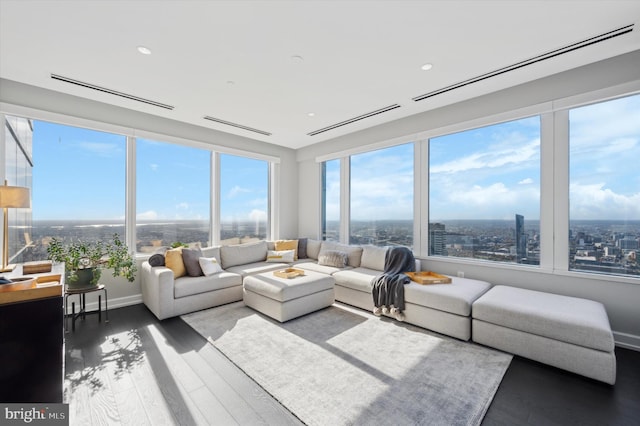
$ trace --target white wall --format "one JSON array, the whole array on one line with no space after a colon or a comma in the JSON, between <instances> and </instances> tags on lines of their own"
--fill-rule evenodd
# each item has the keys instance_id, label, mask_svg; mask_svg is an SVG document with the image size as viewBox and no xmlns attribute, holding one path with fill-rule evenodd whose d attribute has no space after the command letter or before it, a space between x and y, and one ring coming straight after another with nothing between
<instances>
[{"instance_id":1,"label":"white wall","mask_svg":"<svg viewBox=\"0 0 640 426\"><path fill-rule=\"evenodd\" d=\"M299 181L305 183L299 194L299 232L301 236L316 237L320 215L320 194L319 169L315 158L355 149L368 145L372 147L391 140L415 141L414 136L420 133L507 112L600 90L605 92L614 87L637 87L640 79L640 50L621 56L568 71L518 86L360 131L297 150ZM618 344L640 348L640 282L628 282L614 281L604 276L553 271L544 272L533 268L519 268L469 260L424 258L422 262L422 268L455 275L461 270L467 277L485 280L497 285L508 285L597 300L605 305Z\"/></svg>"}]
</instances>

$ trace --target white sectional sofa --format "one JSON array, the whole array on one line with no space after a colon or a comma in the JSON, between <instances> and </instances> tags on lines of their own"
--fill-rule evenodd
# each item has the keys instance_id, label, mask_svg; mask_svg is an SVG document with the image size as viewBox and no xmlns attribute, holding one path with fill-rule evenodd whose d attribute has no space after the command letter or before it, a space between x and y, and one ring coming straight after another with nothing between
<instances>
[{"instance_id":1,"label":"white sectional sofa","mask_svg":"<svg viewBox=\"0 0 640 426\"><path fill-rule=\"evenodd\" d=\"M480 280L453 277L450 284L422 285L412 282L405 286L405 322L463 340L469 340L529 358L611 384L615 383L616 369L613 337L604 307L596 302L505 286L495 286ZM141 267L143 301L159 320L202 309L242 300L243 294L258 297L255 301L246 301L260 311L265 306L265 313L282 322L328 305L334 300L371 311L373 307L372 279L383 272L387 248L371 246L353 246L309 239L306 243L306 251L299 259L284 263L267 262L268 251L276 249L274 242L261 241L253 243L202 249L202 256L219 258L222 271L210 276L187 276L175 278L172 270L163 266L152 266L146 260ZM333 291L323 287L326 296L313 306L289 292L276 286L264 291L264 273L286 268L290 266L329 277L333 283ZM345 261L344 266L326 265L322 253L339 252ZM303 295L315 301L314 290L311 285Z\"/></svg>"}]
</instances>

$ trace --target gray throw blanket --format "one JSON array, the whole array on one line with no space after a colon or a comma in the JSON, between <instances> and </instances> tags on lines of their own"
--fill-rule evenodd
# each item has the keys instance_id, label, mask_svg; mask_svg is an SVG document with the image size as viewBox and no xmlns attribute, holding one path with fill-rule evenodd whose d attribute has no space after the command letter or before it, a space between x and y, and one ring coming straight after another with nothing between
<instances>
[{"instance_id":1,"label":"gray throw blanket","mask_svg":"<svg viewBox=\"0 0 640 426\"><path fill-rule=\"evenodd\" d=\"M392 247L387 252L385 256L384 273L372 279L372 293L375 308L382 307L389 309L393 305L400 313L405 309L404 296L404 285L410 283L410 278L404 272L415 272L415 259L411 250L406 247Z\"/></svg>"}]
</instances>

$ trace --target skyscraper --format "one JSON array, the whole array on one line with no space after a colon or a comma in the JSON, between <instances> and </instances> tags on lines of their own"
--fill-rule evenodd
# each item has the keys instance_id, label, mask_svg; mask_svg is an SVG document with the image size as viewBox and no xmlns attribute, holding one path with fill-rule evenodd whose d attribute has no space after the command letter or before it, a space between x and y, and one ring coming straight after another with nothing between
<instances>
[{"instance_id":1,"label":"skyscraper","mask_svg":"<svg viewBox=\"0 0 640 426\"><path fill-rule=\"evenodd\" d=\"M522 260L527 257L527 235L524 230L524 215L515 214L516 228L515 234L516 244L516 249L517 263L522 263Z\"/></svg>"},{"instance_id":2,"label":"skyscraper","mask_svg":"<svg viewBox=\"0 0 640 426\"><path fill-rule=\"evenodd\" d=\"M429 226L429 255L446 255L445 225L440 223L430 223Z\"/></svg>"}]
</instances>

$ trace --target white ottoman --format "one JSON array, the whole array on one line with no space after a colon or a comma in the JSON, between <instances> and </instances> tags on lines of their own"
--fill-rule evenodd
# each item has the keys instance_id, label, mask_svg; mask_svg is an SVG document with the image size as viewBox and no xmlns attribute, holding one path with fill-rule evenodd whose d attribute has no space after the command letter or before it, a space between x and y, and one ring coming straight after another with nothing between
<instances>
[{"instance_id":1,"label":"white ottoman","mask_svg":"<svg viewBox=\"0 0 640 426\"><path fill-rule=\"evenodd\" d=\"M335 299L334 294L334 279L329 275L311 271L305 271L305 275L292 278L280 278L269 272L245 277L243 281L243 298L246 305L281 322L289 320L332 305Z\"/></svg>"},{"instance_id":2,"label":"white ottoman","mask_svg":"<svg viewBox=\"0 0 640 426\"><path fill-rule=\"evenodd\" d=\"M473 303L472 310L472 339L476 342L614 385L616 378L616 360L614 350L614 341L606 311L601 303L590 300L553 294L506 286L495 286Z\"/></svg>"}]
</instances>

